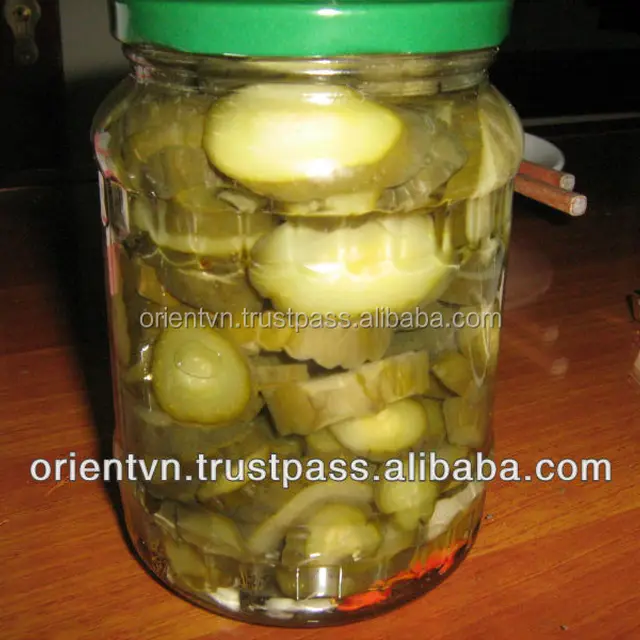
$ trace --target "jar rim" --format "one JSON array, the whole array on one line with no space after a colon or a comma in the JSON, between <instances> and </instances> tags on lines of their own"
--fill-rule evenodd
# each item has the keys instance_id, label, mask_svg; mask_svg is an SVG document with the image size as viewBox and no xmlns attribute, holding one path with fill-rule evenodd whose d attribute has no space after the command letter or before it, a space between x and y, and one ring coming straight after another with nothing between
<instances>
[{"instance_id":1,"label":"jar rim","mask_svg":"<svg viewBox=\"0 0 640 640\"><path fill-rule=\"evenodd\" d=\"M508 34L513 0L198 0L112 0L112 34L123 44L152 44L191 54L269 57L300 57L377 54L432 54L483 49L499 46Z\"/></svg>"}]
</instances>

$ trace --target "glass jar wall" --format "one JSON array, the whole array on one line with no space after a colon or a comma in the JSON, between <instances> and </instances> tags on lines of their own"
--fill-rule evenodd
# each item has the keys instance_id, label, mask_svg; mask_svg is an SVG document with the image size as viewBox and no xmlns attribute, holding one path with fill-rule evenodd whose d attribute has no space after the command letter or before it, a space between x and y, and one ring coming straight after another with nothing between
<instances>
[{"instance_id":1,"label":"glass jar wall","mask_svg":"<svg viewBox=\"0 0 640 640\"><path fill-rule=\"evenodd\" d=\"M95 119L93 138L101 172L117 414L116 452L147 464L120 486L129 533L142 559L172 589L213 611L251 622L295 626L339 624L374 615L416 598L443 580L469 551L479 526L485 487L468 477L428 477L436 458L452 464L492 452L491 418L506 253L510 234L512 182L522 156L522 129L513 109L485 77L495 50L422 56L369 56L280 60L186 55L149 46L126 47L133 73L108 99ZM210 460L232 461L215 467L218 478L212 480Z\"/></svg>"}]
</instances>

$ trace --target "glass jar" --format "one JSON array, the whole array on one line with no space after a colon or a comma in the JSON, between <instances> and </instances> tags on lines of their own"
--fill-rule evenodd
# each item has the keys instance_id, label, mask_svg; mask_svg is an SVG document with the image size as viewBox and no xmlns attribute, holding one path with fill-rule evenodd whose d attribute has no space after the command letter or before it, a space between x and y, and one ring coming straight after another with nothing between
<instances>
[{"instance_id":1,"label":"glass jar","mask_svg":"<svg viewBox=\"0 0 640 640\"><path fill-rule=\"evenodd\" d=\"M426 593L451 573L471 549L481 518L485 485L472 475L479 458L492 453L491 415L514 178L522 157L523 133L515 111L487 80L487 71L506 29L509 1L380 3L234 5L232 10L222 2L132 0L116 3L116 31L133 70L96 115L93 135L102 191L117 420L114 453L136 473L120 482L128 532L141 558L171 589L217 613L250 622L288 626L343 624L387 611ZM291 38L274 37L288 25ZM479 24L472 32L459 25Z\"/></svg>"}]
</instances>

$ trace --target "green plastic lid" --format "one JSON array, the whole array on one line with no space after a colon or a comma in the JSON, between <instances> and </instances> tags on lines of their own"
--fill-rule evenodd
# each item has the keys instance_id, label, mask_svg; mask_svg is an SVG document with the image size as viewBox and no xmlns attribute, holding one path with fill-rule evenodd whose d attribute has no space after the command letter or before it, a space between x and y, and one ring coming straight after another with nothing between
<instances>
[{"instance_id":1,"label":"green plastic lid","mask_svg":"<svg viewBox=\"0 0 640 640\"><path fill-rule=\"evenodd\" d=\"M304 57L365 54L414 54L465 51L499 46L508 33L513 0L135 0L114 0L114 36L123 43L147 43L189 53L270 57Z\"/></svg>"}]
</instances>

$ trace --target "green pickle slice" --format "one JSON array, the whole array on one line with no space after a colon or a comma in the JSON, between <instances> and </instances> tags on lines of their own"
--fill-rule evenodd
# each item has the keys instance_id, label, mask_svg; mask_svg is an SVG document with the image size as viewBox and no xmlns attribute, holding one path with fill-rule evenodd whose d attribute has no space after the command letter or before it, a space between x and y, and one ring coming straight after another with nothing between
<instances>
[{"instance_id":1,"label":"green pickle slice","mask_svg":"<svg viewBox=\"0 0 640 640\"><path fill-rule=\"evenodd\" d=\"M356 506L366 506L373 500L373 488L368 484L350 480L343 482L328 481L320 483L315 483L301 490L274 515L256 528L247 541L247 545L250 551L257 556L262 555L277 548L289 529L307 522L311 515L317 512L320 506L330 503L338 502Z\"/></svg>"},{"instance_id":2,"label":"green pickle slice","mask_svg":"<svg viewBox=\"0 0 640 640\"><path fill-rule=\"evenodd\" d=\"M252 395L252 387L249 368L244 358L235 346L214 330L204 327L167 328L160 337L154 349L152 371L152 384L155 395L162 409L177 420L207 424L223 423L240 417L250 402Z\"/></svg>"},{"instance_id":3,"label":"green pickle slice","mask_svg":"<svg viewBox=\"0 0 640 640\"><path fill-rule=\"evenodd\" d=\"M388 404L411 396L424 394L429 386L429 355L425 352L410 352L372 363L368 363L353 371L322 377L317 377L304 382L283 384L271 392L263 394L278 431L284 435L292 433L306 435L327 426L347 419L363 417L383 410Z\"/></svg>"},{"instance_id":4,"label":"green pickle slice","mask_svg":"<svg viewBox=\"0 0 640 640\"><path fill-rule=\"evenodd\" d=\"M402 469L402 478L392 478L388 476L375 485L375 503L382 514L392 514L394 522L399 528L408 531L413 531L417 529L421 522L427 522L431 516L440 490L438 484L420 476L420 468L419 461L414 461L413 465L414 479L409 476L411 461L404 461Z\"/></svg>"},{"instance_id":5,"label":"green pickle slice","mask_svg":"<svg viewBox=\"0 0 640 640\"><path fill-rule=\"evenodd\" d=\"M332 425L330 429L337 440L350 451L373 460L383 460L394 455L408 450L422 439L427 429L428 423L428 416L422 404L410 399L404 399L389 405L379 413L372 415L348 420Z\"/></svg>"},{"instance_id":6,"label":"green pickle slice","mask_svg":"<svg viewBox=\"0 0 640 640\"><path fill-rule=\"evenodd\" d=\"M473 369L468 359L456 351L451 351L443 354L433 363L432 370L435 375L443 385L456 394L460 396L465 394L470 388L474 381Z\"/></svg>"},{"instance_id":7,"label":"green pickle slice","mask_svg":"<svg viewBox=\"0 0 640 640\"><path fill-rule=\"evenodd\" d=\"M339 194L360 191L366 184L384 187L403 182L414 172L412 167L411 136L401 117L394 111L369 100L351 89L337 85L260 84L243 88L214 104L207 117L204 147L211 162L222 172L257 193L285 202L303 202Z\"/></svg>"},{"instance_id":8,"label":"green pickle slice","mask_svg":"<svg viewBox=\"0 0 640 640\"><path fill-rule=\"evenodd\" d=\"M245 270L235 264L222 264L207 270L176 267L164 260L158 271L158 276L162 284L171 295L198 310L200 309L215 314L228 314L257 313L262 308L262 301L248 281ZM218 317L214 316L210 322L215 325L217 320L229 327L229 322L226 315ZM235 322L240 325L243 321L239 319Z\"/></svg>"},{"instance_id":9,"label":"green pickle slice","mask_svg":"<svg viewBox=\"0 0 640 640\"><path fill-rule=\"evenodd\" d=\"M437 299L444 291L457 270L451 255L443 252L438 241L434 221L430 216L413 215L402 217L378 217L353 226L314 225L299 221L286 222L259 240L253 248L249 277L256 290L263 296L271 299L276 309L339 317L346 314L353 319L380 309L396 312L403 312Z\"/></svg>"}]
</instances>

